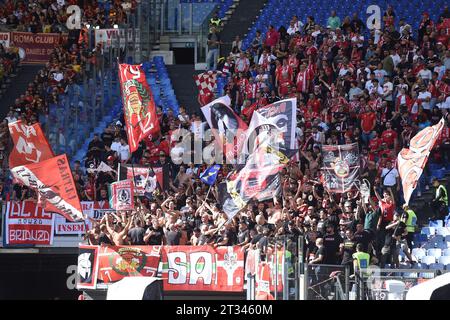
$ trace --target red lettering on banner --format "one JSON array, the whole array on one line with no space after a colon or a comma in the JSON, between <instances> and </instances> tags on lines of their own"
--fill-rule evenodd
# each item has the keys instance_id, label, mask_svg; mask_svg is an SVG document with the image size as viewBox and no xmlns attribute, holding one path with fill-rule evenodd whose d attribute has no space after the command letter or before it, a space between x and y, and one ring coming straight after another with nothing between
<instances>
[{"instance_id":1,"label":"red lettering on banner","mask_svg":"<svg viewBox=\"0 0 450 320\"><path fill-rule=\"evenodd\" d=\"M243 290L244 270L244 253L240 247L222 247L214 248L210 246L201 246L197 247L185 246L165 246L163 249L163 264L167 267L163 270L164 286L164 290L171 291L211 291L238 292Z\"/></svg>"},{"instance_id":2,"label":"red lettering on banner","mask_svg":"<svg viewBox=\"0 0 450 320\"><path fill-rule=\"evenodd\" d=\"M5 220L6 227L6 244L11 245L23 244L34 245L51 245L53 240L54 216L51 212L46 212L33 201L25 201L21 202L6 202Z\"/></svg>"}]
</instances>

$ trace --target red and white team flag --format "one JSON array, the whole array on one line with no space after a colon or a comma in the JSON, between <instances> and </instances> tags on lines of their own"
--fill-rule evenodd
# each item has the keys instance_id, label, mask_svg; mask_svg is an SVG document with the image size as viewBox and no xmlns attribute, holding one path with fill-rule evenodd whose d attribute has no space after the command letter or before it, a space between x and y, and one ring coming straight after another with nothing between
<instances>
[{"instance_id":1,"label":"red and white team flag","mask_svg":"<svg viewBox=\"0 0 450 320\"><path fill-rule=\"evenodd\" d=\"M444 126L444 117L436 125L425 128L415 135L410 141L410 148L403 148L398 155L397 161L398 169L402 182L405 203L408 204L412 194L427 162L431 150L432 150L442 131Z\"/></svg>"},{"instance_id":2,"label":"red and white team flag","mask_svg":"<svg viewBox=\"0 0 450 320\"><path fill-rule=\"evenodd\" d=\"M219 71L206 71L208 72L201 73L197 75L194 75L194 80L196 84L199 91L199 100L202 106L203 106L211 102L214 98L215 92L217 85L217 76L223 73Z\"/></svg>"},{"instance_id":3,"label":"red and white team flag","mask_svg":"<svg viewBox=\"0 0 450 320\"><path fill-rule=\"evenodd\" d=\"M54 212L62 215L67 219L71 221L83 220L84 218L80 202L75 185L67 156L65 154L42 161L36 164L30 164L18 166L11 169L11 173L18 182L35 190L44 202L44 209L49 212Z\"/></svg>"},{"instance_id":4,"label":"red and white team flag","mask_svg":"<svg viewBox=\"0 0 450 320\"><path fill-rule=\"evenodd\" d=\"M120 87L122 95L125 120L129 146L131 153L138 149L139 142L151 134L158 133L160 129L156 111L155 102L144 73L140 65L119 64L119 71Z\"/></svg>"},{"instance_id":5,"label":"red and white team flag","mask_svg":"<svg viewBox=\"0 0 450 320\"><path fill-rule=\"evenodd\" d=\"M9 157L9 164L11 168L22 165L35 163L52 158L54 155L52 150L45 136L39 123L37 123L30 125L23 124L21 120L8 124L10 134L14 144Z\"/></svg>"},{"instance_id":6,"label":"red and white team flag","mask_svg":"<svg viewBox=\"0 0 450 320\"><path fill-rule=\"evenodd\" d=\"M124 180L120 181L110 184L110 207L119 210L134 210L134 186L132 180Z\"/></svg>"}]
</instances>

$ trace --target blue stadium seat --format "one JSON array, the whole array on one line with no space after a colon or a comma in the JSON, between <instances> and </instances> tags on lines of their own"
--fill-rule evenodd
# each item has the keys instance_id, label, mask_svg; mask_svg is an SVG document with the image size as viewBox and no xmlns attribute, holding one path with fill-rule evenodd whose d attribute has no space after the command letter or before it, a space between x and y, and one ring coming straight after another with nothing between
<instances>
[{"instance_id":1,"label":"blue stadium seat","mask_svg":"<svg viewBox=\"0 0 450 320\"><path fill-rule=\"evenodd\" d=\"M429 269L436 270L444 270L444 265L441 263L433 263L429 265Z\"/></svg>"},{"instance_id":2,"label":"blue stadium seat","mask_svg":"<svg viewBox=\"0 0 450 320\"><path fill-rule=\"evenodd\" d=\"M441 220L432 220L431 222L430 220L429 227L431 227L438 228L443 227L443 221Z\"/></svg>"},{"instance_id":3,"label":"blue stadium seat","mask_svg":"<svg viewBox=\"0 0 450 320\"><path fill-rule=\"evenodd\" d=\"M444 265L445 266L450 265L450 256L441 256L438 260L439 263Z\"/></svg>"},{"instance_id":4,"label":"blue stadium seat","mask_svg":"<svg viewBox=\"0 0 450 320\"><path fill-rule=\"evenodd\" d=\"M445 237L448 235L450 235L450 228L448 227L438 227L436 230L436 234Z\"/></svg>"},{"instance_id":5,"label":"blue stadium seat","mask_svg":"<svg viewBox=\"0 0 450 320\"><path fill-rule=\"evenodd\" d=\"M435 228L433 227L424 227L423 229L422 227L421 233L427 235L427 236L434 235L435 233Z\"/></svg>"},{"instance_id":6,"label":"blue stadium seat","mask_svg":"<svg viewBox=\"0 0 450 320\"><path fill-rule=\"evenodd\" d=\"M427 252L427 256L429 256L433 257L438 258L442 255L442 250L439 248L431 248L433 249L428 249Z\"/></svg>"},{"instance_id":7,"label":"blue stadium seat","mask_svg":"<svg viewBox=\"0 0 450 320\"><path fill-rule=\"evenodd\" d=\"M436 262L436 257L434 256L425 256L420 259L421 263L428 265L429 265Z\"/></svg>"},{"instance_id":8,"label":"blue stadium seat","mask_svg":"<svg viewBox=\"0 0 450 320\"><path fill-rule=\"evenodd\" d=\"M426 256L426 250L421 248L415 248L413 249L412 250L412 255L417 258L416 259L420 260L422 257Z\"/></svg>"}]
</instances>

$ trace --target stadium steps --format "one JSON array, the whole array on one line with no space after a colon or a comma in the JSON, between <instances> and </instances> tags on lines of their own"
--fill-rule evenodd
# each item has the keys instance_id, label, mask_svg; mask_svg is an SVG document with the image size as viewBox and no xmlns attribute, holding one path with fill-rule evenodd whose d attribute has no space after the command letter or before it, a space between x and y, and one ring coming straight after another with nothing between
<instances>
[{"instance_id":1,"label":"stadium steps","mask_svg":"<svg viewBox=\"0 0 450 320\"><path fill-rule=\"evenodd\" d=\"M418 224L424 226L428 225L428 219L432 217L433 215L429 205L434 197L435 190L429 182L429 190L423 190L421 197L413 197L410 201L410 205L415 211L418 217ZM442 185L446 186L447 190L450 190L450 171L441 178L439 180ZM430 175L430 179L431 177L434 175Z\"/></svg>"},{"instance_id":2,"label":"stadium steps","mask_svg":"<svg viewBox=\"0 0 450 320\"><path fill-rule=\"evenodd\" d=\"M23 65L17 75L17 76L11 79L11 82L2 95L2 97L0 100L0 115L1 119L5 118L8 112L10 107L14 105L16 99L23 95L28 87L28 84L34 81L34 79L40 69L43 67L39 65Z\"/></svg>"},{"instance_id":3,"label":"stadium steps","mask_svg":"<svg viewBox=\"0 0 450 320\"><path fill-rule=\"evenodd\" d=\"M180 105L185 107L188 114L197 113L201 113L197 99L198 91L194 81L193 76L196 72L194 66L195 65L167 65L167 69L172 83L173 88Z\"/></svg>"},{"instance_id":4,"label":"stadium steps","mask_svg":"<svg viewBox=\"0 0 450 320\"><path fill-rule=\"evenodd\" d=\"M225 44L221 48L221 56L227 55L231 50L231 43L235 40L236 35L240 35L242 40L244 35L252 24L255 17L258 16L268 0L258 1L247 1L240 1L239 3L235 3L236 6L233 13L227 22L221 34L222 40Z\"/></svg>"}]
</instances>

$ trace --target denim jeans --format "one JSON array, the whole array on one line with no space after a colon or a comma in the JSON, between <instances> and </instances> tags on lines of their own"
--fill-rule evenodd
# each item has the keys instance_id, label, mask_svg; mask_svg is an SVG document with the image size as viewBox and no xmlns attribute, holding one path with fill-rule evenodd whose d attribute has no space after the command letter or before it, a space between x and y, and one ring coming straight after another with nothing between
<instances>
[{"instance_id":1,"label":"denim jeans","mask_svg":"<svg viewBox=\"0 0 450 320\"><path fill-rule=\"evenodd\" d=\"M373 132L366 133L362 132L361 135L361 139L366 147L367 145L368 147L369 142L373 137Z\"/></svg>"},{"instance_id":2,"label":"denim jeans","mask_svg":"<svg viewBox=\"0 0 450 320\"><path fill-rule=\"evenodd\" d=\"M217 68L217 64L219 53L219 49L217 48L215 49L209 49L208 52L206 60L207 65L207 69L210 70L215 71ZM211 59L213 59L212 63L213 65L212 69L211 66Z\"/></svg>"}]
</instances>

